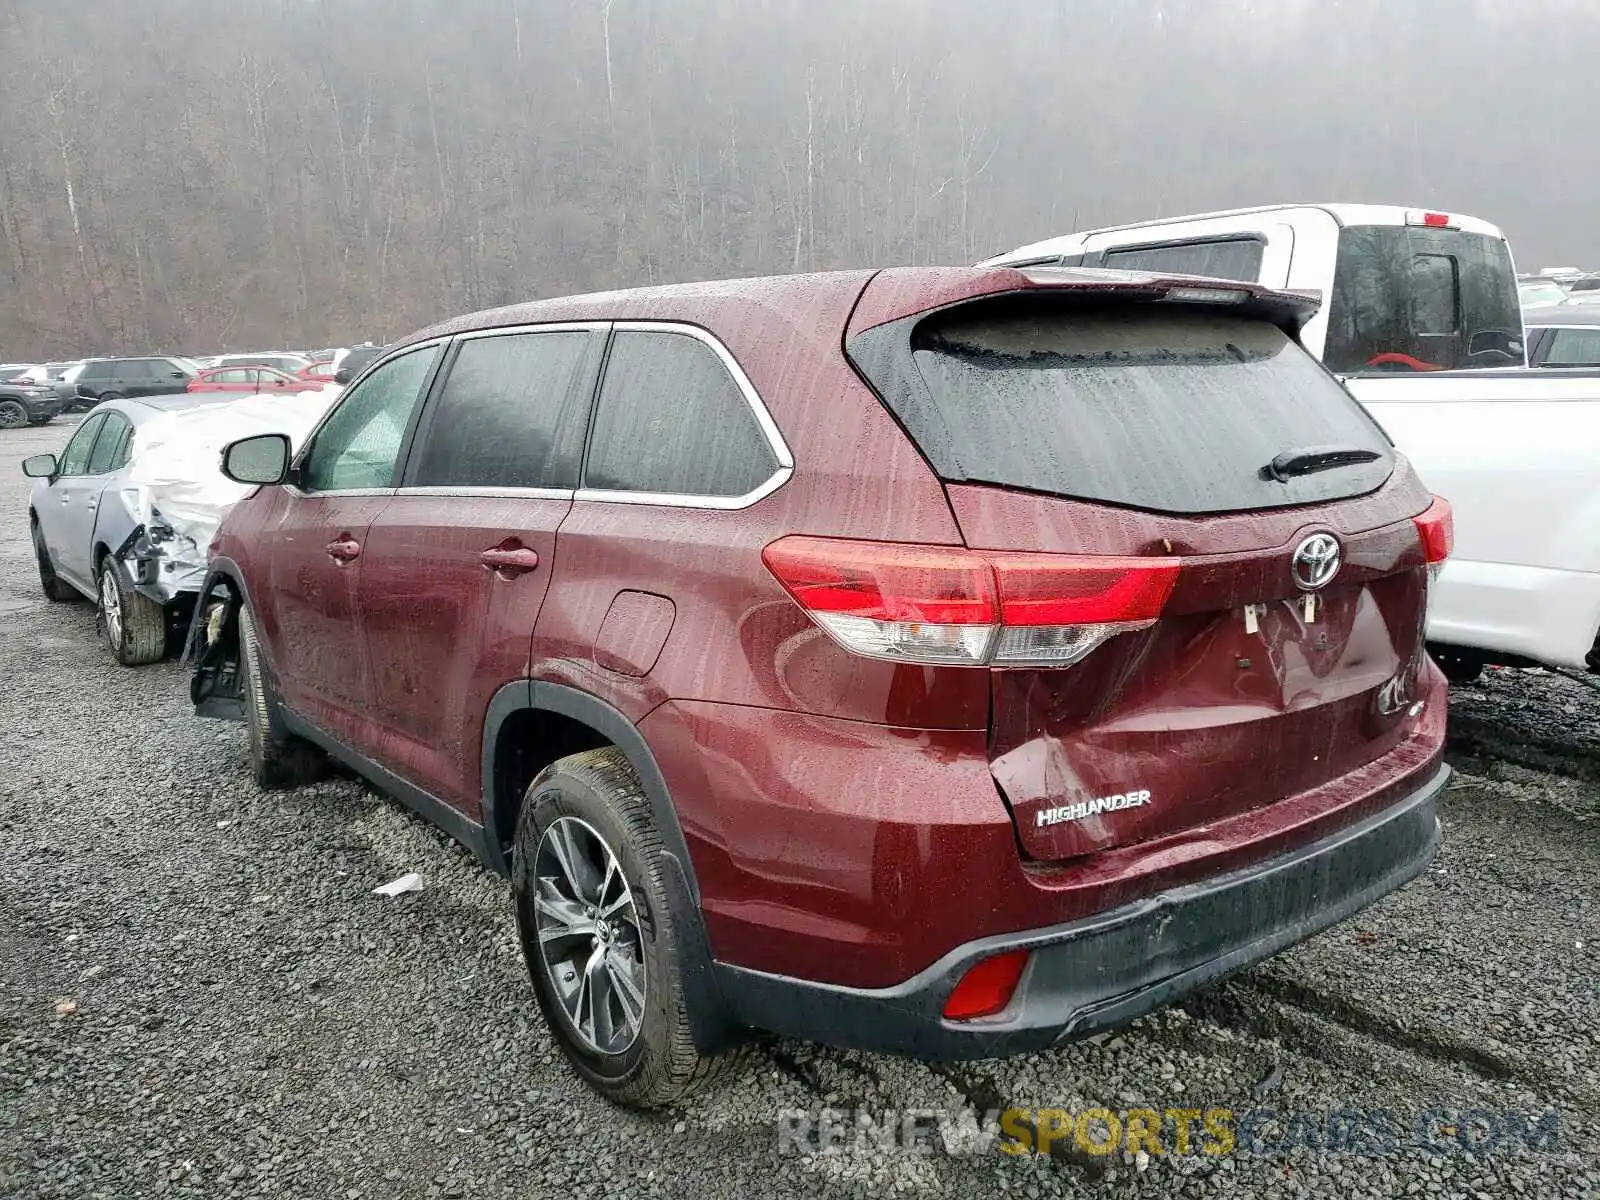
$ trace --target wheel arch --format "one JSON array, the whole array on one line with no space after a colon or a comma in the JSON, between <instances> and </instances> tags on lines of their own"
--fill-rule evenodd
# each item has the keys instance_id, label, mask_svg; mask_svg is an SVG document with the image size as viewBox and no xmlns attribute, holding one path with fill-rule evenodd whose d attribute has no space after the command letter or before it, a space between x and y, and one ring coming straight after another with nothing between
<instances>
[{"instance_id":1,"label":"wheel arch","mask_svg":"<svg viewBox=\"0 0 1600 1200\"><path fill-rule=\"evenodd\" d=\"M700 905L700 892L675 805L654 754L643 735L628 717L596 696L567 686L543 681L521 680L504 685L492 699L485 716L482 766L483 854L489 866L506 876L512 867L507 853L527 784L552 762L585 749L613 746L623 753L641 786L661 838L664 882L682 957L682 981L696 1047L707 1054L738 1040L739 1032L717 982ZM525 749L531 737L538 737L538 750L530 754Z\"/></svg>"},{"instance_id":2,"label":"wheel arch","mask_svg":"<svg viewBox=\"0 0 1600 1200\"><path fill-rule=\"evenodd\" d=\"M213 559L196 597L180 660L191 672L189 688L191 700L198 715L230 720L244 720L242 696L237 693L239 646L239 611L250 602L248 588L236 563L222 555ZM208 642L205 634L212 599L224 599L227 607L215 643Z\"/></svg>"}]
</instances>

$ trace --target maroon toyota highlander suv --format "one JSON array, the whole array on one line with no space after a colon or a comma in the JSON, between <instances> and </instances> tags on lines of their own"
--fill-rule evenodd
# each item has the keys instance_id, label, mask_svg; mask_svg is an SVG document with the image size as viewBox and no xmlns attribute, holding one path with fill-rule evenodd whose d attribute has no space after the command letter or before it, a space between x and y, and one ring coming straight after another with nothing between
<instances>
[{"instance_id":1,"label":"maroon toyota highlander suv","mask_svg":"<svg viewBox=\"0 0 1600 1200\"><path fill-rule=\"evenodd\" d=\"M550 300L459 318L396 345L360 376L296 456L276 434L233 443L223 461L233 479L263 485L224 522L190 646L198 711L247 721L253 772L264 787L305 780L330 754L447 830L511 880L528 971L549 1024L576 1068L608 1097L643 1106L680 1097L750 1028L933 1058L997 1057L1117 1025L1344 918L1420 873L1436 847L1446 689L1422 642L1431 575L1451 546L1451 518L1369 417L1296 342L1313 300L1243 285L1112 272L1001 269L892 270L719 282Z\"/></svg>"}]
</instances>

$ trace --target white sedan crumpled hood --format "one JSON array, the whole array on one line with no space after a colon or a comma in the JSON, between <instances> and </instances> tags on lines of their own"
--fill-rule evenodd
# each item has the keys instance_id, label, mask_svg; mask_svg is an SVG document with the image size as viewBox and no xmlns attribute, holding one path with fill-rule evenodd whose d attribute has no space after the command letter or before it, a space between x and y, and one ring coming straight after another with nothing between
<instances>
[{"instance_id":1,"label":"white sedan crumpled hood","mask_svg":"<svg viewBox=\"0 0 1600 1200\"><path fill-rule=\"evenodd\" d=\"M319 390L242 396L237 400L170 412L138 426L122 499L146 527L156 510L179 537L189 539L203 555L230 507L255 489L227 479L220 471L222 449L233 441L263 433L286 433L297 450L344 389L333 384Z\"/></svg>"}]
</instances>

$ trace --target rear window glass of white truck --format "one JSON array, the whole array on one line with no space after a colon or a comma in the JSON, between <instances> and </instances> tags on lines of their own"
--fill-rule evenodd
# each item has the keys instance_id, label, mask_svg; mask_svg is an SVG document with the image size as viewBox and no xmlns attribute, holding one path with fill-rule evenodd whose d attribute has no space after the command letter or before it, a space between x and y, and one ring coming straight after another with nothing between
<instances>
[{"instance_id":1,"label":"rear window glass of white truck","mask_svg":"<svg viewBox=\"0 0 1600 1200\"><path fill-rule=\"evenodd\" d=\"M1414 226L1350 226L1340 232L1323 361L1332 370L1344 373L1428 371L1476 367L1523 366L1524 360L1519 292L1509 251L1502 239L1457 230Z\"/></svg>"},{"instance_id":2,"label":"rear window glass of white truck","mask_svg":"<svg viewBox=\"0 0 1600 1200\"><path fill-rule=\"evenodd\" d=\"M895 337L894 324L854 338L850 352L940 476L947 481L984 483L1155 511L1185 513L1240 511L1313 503L1369 493L1393 472L1393 447L1349 394L1291 337L1271 322L1179 306L1134 305L1088 311L1070 306L992 302L962 306L899 332L900 353L867 340ZM1354 452L1359 461L1274 478L1270 464L1288 453L1331 449Z\"/></svg>"}]
</instances>

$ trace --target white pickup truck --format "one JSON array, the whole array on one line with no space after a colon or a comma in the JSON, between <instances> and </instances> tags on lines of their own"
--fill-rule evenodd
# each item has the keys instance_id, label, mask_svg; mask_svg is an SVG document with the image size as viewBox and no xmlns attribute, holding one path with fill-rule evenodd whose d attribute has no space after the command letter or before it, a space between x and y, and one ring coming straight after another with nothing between
<instances>
[{"instance_id":1,"label":"white pickup truck","mask_svg":"<svg viewBox=\"0 0 1600 1200\"><path fill-rule=\"evenodd\" d=\"M1430 607L1429 639L1451 679L1470 679L1487 663L1600 670L1600 370L1528 371L1514 264L1504 236L1488 222L1449 213L1385 206L1326 204L1269 207L1187 216L1083 232L1027 245L988 261L985 265L1079 265L1193 274L1321 293L1325 306L1304 331L1304 339L1380 422L1433 490L1449 499L1455 510L1456 542Z\"/></svg>"}]
</instances>

